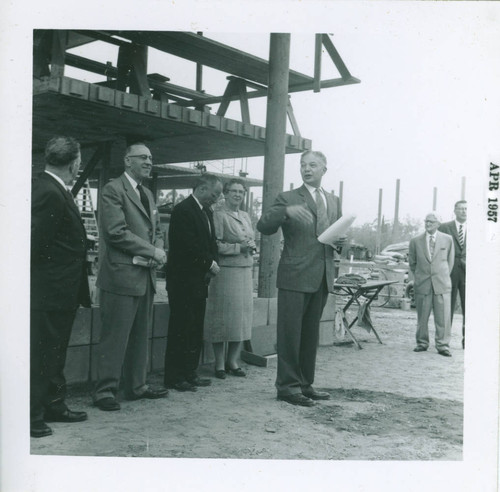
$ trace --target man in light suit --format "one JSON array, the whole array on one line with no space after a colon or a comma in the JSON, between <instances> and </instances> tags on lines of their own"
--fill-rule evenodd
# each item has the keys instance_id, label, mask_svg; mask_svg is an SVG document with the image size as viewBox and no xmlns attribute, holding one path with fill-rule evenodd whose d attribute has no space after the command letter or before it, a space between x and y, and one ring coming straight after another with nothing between
<instances>
[{"instance_id":1,"label":"man in light suit","mask_svg":"<svg viewBox=\"0 0 500 492\"><path fill-rule=\"evenodd\" d=\"M44 172L33 182L31 220L31 294L30 317L30 433L32 437L44 437L52 434L52 429L44 422L79 422L87 419L87 413L69 410L65 403L66 383L63 371L66 359L66 353L73 323L79 305L90 307L89 289L86 268L86 232L78 209L68 188L73 182L81 164L80 147L77 141L69 137L55 137L48 142L45 152L46 167Z\"/></svg>"},{"instance_id":2,"label":"man in light suit","mask_svg":"<svg viewBox=\"0 0 500 492\"><path fill-rule=\"evenodd\" d=\"M116 399L123 365L124 387L125 397L132 400L144 398L153 399L165 396L169 392L164 388L151 388L146 383L148 352L148 330L152 322L153 299L156 288L156 267L164 264L166 259L160 228L159 216L152 193L141 184L149 177L152 167L152 157L149 149L142 142L127 147L124 159L125 173L108 183L102 190L99 214L101 233L104 243L97 282L100 292L101 338L96 350L97 360L97 378L94 394L94 405L105 411L120 410L120 405Z\"/></svg>"},{"instance_id":3,"label":"man in light suit","mask_svg":"<svg viewBox=\"0 0 500 492\"><path fill-rule=\"evenodd\" d=\"M166 386L181 391L197 391L197 388L210 385L211 379L199 377L197 373L203 340L203 328L209 280L220 271L218 264L218 254L212 212L210 208L218 199L222 191L222 184L218 177L207 173L200 176L190 196L175 206L172 212L169 229L169 243L168 260L166 268L166 277L170 311L166 352L164 381Z\"/></svg>"},{"instance_id":4,"label":"man in light suit","mask_svg":"<svg viewBox=\"0 0 500 492\"><path fill-rule=\"evenodd\" d=\"M435 345L439 354L447 357L451 357L449 346L451 335L450 301L451 287L450 273L454 263L454 248L452 238L448 235L438 231L439 219L435 213L429 213L425 219L425 233L411 239L409 245L409 266L414 275L414 283L417 317L416 347L414 352L422 352L427 351L429 344L428 321L432 310L434 315L435 329Z\"/></svg>"},{"instance_id":5,"label":"man in light suit","mask_svg":"<svg viewBox=\"0 0 500 492\"><path fill-rule=\"evenodd\" d=\"M465 347L465 321L466 289L466 253L467 231L467 203L464 199L455 203L454 212L456 219L453 221L444 223L439 226L439 231L449 234L453 239L455 254L455 259L453 268L451 272L451 280L452 284L451 297L451 321L452 323L457 296L459 292L462 312L462 346Z\"/></svg>"},{"instance_id":6,"label":"man in light suit","mask_svg":"<svg viewBox=\"0 0 500 492\"><path fill-rule=\"evenodd\" d=\"M278 399L295 405L308 406L314 405L314 400L325 400L331 398L328 393L315 390L312 385L314 381L317 348L319 340L319 324L329 291L333 291L334 269L334 250L332 246L324 245L317 240L318 235L334 222L341 217L341 208L339 199L321 188L322 178L327 169L326 157L320 151L306 151L301 155L300 168L303 184L300 188L280 193L271 207L263 214L256 227L263 234L274 234L281 226L284 238L284 247L277 271L278 303L277 332L277 347L278 363L276 385Z\"/></svg>"}]
</instances>

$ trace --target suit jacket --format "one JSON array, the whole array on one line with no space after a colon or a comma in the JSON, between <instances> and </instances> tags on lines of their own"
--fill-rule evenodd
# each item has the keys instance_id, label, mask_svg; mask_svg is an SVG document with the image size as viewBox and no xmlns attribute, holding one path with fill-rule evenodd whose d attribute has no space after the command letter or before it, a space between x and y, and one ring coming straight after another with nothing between
<instances>
[{"instance_id":1,"label":"suit jacket","mask_svg":"<svg viewBox=\"0 0 500 492\"><path fill-rule=\"evenodd\" d=\"M209 270L213 261L218 262L218 256L214 224L212 214L209 212L210 229L205 215L192 195L191 195L174 207L170 220L168 257L166 269L167 291L197 298L206 298L208 294Z\"/></svg>"},{"instance_id":2,"label":"suit jacket","mask_svg":"<svg viewBox=\"0 0 500 492\"><path fill-rule=\"evenodd\" d=\"M317 214L315 201L304 185L297 189L280 193L271 207L260 219L256 228L263 234L273 234L281 227L283 232L284 240L284 247L278 267L277 278L277 288L303 292L313 292L318 291L326 269L326 276L329 291L333 291L334 269L334 248L328 245L324 245L317 240L316 227L316 220ZM291 205L304 205L312 212L314 219L313 223L305 225L286 218L286 207ZM329 193L325 193L327 204L327 213L330 225L342 216L339 198Z\"/></svg>"},{"instance_id":3,"label":"suit jacket","mask_svg":"<svg viewBox=\"0 0 500 492\"><path fill-rule=\"evenodd\" d=\"M155 247L163 249L163 240L160 228L159 215L151 191L143 187L149 202L149 216L146 211L137 193L123 173L121 176L111 181L102 189L99 215L102 240L99 272L96 285L103 290L120 295L141 296L145 294L147 282L152 282L154 292L156 284L156 269L133 264L133 256L140 256L150 259L154 257Z\"/></svg>"},{"instance_id":4,"label":"suit jacket","mask_svg":"<svg viewBox=\"0 0 500 492\"><path fill-rule=\"evenodd\" d=\"M454 248L452 239L449 235L436 231L436 237L434 254L432 260L430 259L427 247L426 234L424 233L410 240L409 247L409 266L414 275L414 286L416 294L430 294L433 290L435 294L442 294L451 292L451 282L450 275L454 262Z\"/></svg>"},{"instance_id":5,"label":"suit jacket","mask_svg":"<svg viewBox=\"0 0 500 492\"><path fill-rule=\"evenodd\" d=\"M254 234L250 216L245 212L240 210L237 218L225 205L214 212L214 218L215 230L219 255L219 266L245 267L249 267L253 266L253 258L252 254L242 254L240 250L240 244L244 241L249 239L254 240Z\"/></svg>"},{"instance_id":6,"label":"suit jacket","mask_svg":"<svg viewBox=\"0 0 500 492\"><path fill-rule=\"evenodd\" d=\"M453 242L455 251L455 259L453 268L453 272L461 271L461 272L465 273L466 267L466 249L467 235L464 236L464 243L461 247L458 237L458 232L455 221L451 221L441 224L438 229L438 230L449 235L453 238Z\"/></svg>"},{"instance_id":7,"label":"suit jacket","mask_svg":"<svg viewBox=\"0 0 500 492\"><path fill-rule=\"evenodd\" d=\"M32 189L31 234L31 310L75 310L79 305L90 306L89 288L86 267L86 232L78 209L70 193L48 173L42 173L33 183Z\"/></svg>"}]
</instances>

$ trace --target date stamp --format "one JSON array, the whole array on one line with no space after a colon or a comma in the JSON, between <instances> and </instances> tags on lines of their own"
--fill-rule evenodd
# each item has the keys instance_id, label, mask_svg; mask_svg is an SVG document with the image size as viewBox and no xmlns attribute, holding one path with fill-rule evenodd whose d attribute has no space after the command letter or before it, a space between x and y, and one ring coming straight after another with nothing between
<instances>
[{"instance_id":1,"label":"date stamp","mask_svg":"<svg viewBox=\"0 0 500 492\"><path fill-rule=\"evenodd\" d=\"M487 202L487 220L497 223L498 219L498 193L500 182L500 171L499 166L490 161L489 173L489 177L488 190L489 190Z\"/></svg>"}]
</instances>

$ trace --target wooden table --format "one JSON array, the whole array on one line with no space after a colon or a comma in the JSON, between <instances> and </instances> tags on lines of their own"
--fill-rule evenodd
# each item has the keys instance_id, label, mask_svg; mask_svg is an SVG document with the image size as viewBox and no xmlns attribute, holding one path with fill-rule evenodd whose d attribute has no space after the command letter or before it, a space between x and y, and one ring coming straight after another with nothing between
<instances>
[{"instance_id":1,"label":"wooden table","mask_svg":"<svg viewBox=\"0 0 500 492\"><path fill-rule=\"evenodd\" d=\"M386 286L397 282L397 280L386 280L384 281L368 281L363 284L334 283L334 294L339 295L344 295L349 296L349 300L342 309L342 319L346 330L358 348L362 350L362 347L357 340L351 331L351 327L358 321L358 314L350 323L347 318L347 312L350 306L354 303L360 306L360 297L364 297L367 299L366 306L368 308L372 302L378 295L382 289ZM380 338L374 327L372 325L372 329L380 344L383 343Z\"/></svg>"}]
</instances>

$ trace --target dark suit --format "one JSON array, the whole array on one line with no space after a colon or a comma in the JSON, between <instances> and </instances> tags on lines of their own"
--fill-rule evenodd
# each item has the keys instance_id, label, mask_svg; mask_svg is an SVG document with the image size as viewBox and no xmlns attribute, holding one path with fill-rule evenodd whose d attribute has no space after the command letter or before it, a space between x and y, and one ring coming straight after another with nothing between
<instances>
[{"instance_id":1,"label":"dark suit","mask_svg":"<svg viewBox=\"0 0 500 492\"><path fill-rule=\"evenodd\" d=\"M431 260L428 249L426 233L411 239L409 245L409 266L414 275L414 284L418 326L416 336L417 346L427 349L429 345L428 322L431 311L433 312L436 332L434 337L437 351L448 350L451 336L450 300L451 285L450 274L453 267L454 259L454 249L452 240L448 235L438 231L435 235L435 246L433 258Z\"/></svg>"},{"instance_id":2,"label":"dark suit","mask_svg":"<svg viewBox=\"0 0 500 492\"><path fill-rule=\"evenodd\" d=\"M451 280L452 284L451 293L451 321L456 307L457 292L460 296L461 306L463 317L463 336L465 332L465 309L466 301L465 297L466 293L466 234L464 234L464 240L463 247L460 243L458 237L458 232L455 221L444 223L439 226L440 231L449 235L453 238L453 242L455 251L455 259L453 268L451 272Z\"/></svg>"},{"instance_id":3,"label":"dark suit","mask_svg":"<svg viewBox=\"0 0 500 492\"><path fill-rule=\"evenodd\" d=\"M45 407L61 414L66 408L64 401L66 390L66 384L63 372L66 358L66 352L76 311L79 305L90 306L89 288L86 270L86 232L77 207L71 195L63 186L47 173L43 173L33 182L32 193L31 244L31 275L30 338L31 388L30 417L32 423L42 421Z\"/></svg>"},{"instance_id":4,"label":"dark suit","mask_svg":"<svg viewBox=\"0 0 500 492\"><path fill-rule=\"evenodd\" d=\"M94 401L116 396L123 367L123 385L127 397L138 397L147 390L146 380L148 356L148 332L152 324L152 313L156 279L156 269L133 264L133 256L141 256L147 259L153 259L156 248L163 248L159 217L152 193L147 188L143 188L149 202L149 210L145 209L135 189L124 174L105 185L101 195L100 223L102 242L99 271L97 285L100 289L101 336L99 344L96 348L97 362L97 379L94 397Z\"/></svg>"},{"instance_id":5,"label":"dark suit","mask_svg":"<svg viewBox=\"0 0 500 492\"><path fill-rule=\"evenodd\" d=\"M169 385L195 377L200 357L203 338L203 326L209 279L209 270L213 262L218 260L218 256L214 225L211 211L206 216L192 195L174 207L171 217L169 231L169 244L166 276L170 310L167 345L165 357L165 383Z\"/></svg>"},{"instance_id":6,"label":"dark suit","mask_svg":"<svg viewBox=\"0 0 500 492\"><path fill-rule=\"evenodd\" d=\"M317 215L315 202L305 185L295 190L280 193L271 208L262 216L257 225L257 229L263 234L274 234L281 226L284 238L284 247L277 271L278 303L277 334L278 368L276 383L278 394L284 396L300 393L310 388L314 380L316 355L319 338L319 324L329 291L333 291L334 269L334 251L332 247L322 244L317 240L316 227ZM286 217L286 206L303 205L313 213L314 221L308 224L303 224ZM338 198L325 192L329 225L341 217L341 207Z\"/></svg>"}]
</instances>

